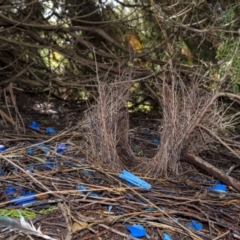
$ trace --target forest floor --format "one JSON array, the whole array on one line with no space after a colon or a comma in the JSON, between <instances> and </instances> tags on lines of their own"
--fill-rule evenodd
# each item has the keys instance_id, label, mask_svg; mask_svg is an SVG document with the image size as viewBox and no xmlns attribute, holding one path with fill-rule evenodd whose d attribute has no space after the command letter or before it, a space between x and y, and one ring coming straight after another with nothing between
<instances>
[{"instance_id":1,"label":"forest floor","mask_svg":"<svg viewBox=\"0 0 240 240\"><path fill-rule=\"evenodd\" d=\"M140 239L174 239L240 239L240 194L229 188L225 191L216 191L212 190L219 182L215 179L186 162L180 162L180 175L157 179L149 178L141 178L152 185L150 190L142 189L137 186L133 186L119 177L120 172L104 169L98 166L94 166L88 161L89 155L82 147L83 143L78 129L87 106L83 103L71 103L55 99L50 106L46 103L46 98L33 96L21 93L17 98L17 106L20 114L17 119L13 114L11 120L20 122L20 115L23 122L17 129L12 126L9 120L0 121L0 144L7 148L0 153L0 216L7 216L16 219L20 219L18 209L26 220L31 220L36 227L41 226L41 231L54 239L79 240L96 239L138 239L136 234L143 235ZM135 154L144 157L152 157L161 143L158 133L158 119L143 113L141 114L130 114L130 126L129 141ZM0 235L0 239L43 239L32 235L27 237L22 233L4 231ZM226 173L231 166L224 166L224 157L216 153L216 156L208 156L212 164ZM128 227L140 224L146 231L133 231L131 236ZM29 127L31 121L38 122L40 130L34 130ZM46 129L50 127L55 129L56 134L47 134ZM237 167L232 173L236 179L239 179L239 170ZM2 110L7 114L6 105L3 101L0 105ZM23 201L24 194L28 194L28 201ZM13 112L13 106L9 105L9 109ZM25 133L20 129L25 125ZM132 173L140 177L137 173Z\"/></svg>"}]
</instances>

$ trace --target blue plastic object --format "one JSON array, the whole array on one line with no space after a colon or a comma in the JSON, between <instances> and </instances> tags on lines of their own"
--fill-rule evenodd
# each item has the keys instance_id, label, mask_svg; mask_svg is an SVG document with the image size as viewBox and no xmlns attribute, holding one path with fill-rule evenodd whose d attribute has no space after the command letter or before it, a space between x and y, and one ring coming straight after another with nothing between
<instances>
[{"instance_id":1,"label":"blue plastic object","mask_svg":"<svg viewBox=\"0 0 240 240\"><path fill-rule=\"evenodd\" d=\"M55 167L54 163L47 161L43 164L40 164L39 167L40 170L51 170Z\"/></svg>"},{"instance_id":2,"label":"blue plastic object","mask_svg":"<svg viewBox=\"0 0 240 240\"><path fill-rule=\"evenodd\" d=\"M125 227L130 233L131 236L134 237L138 238L146 236L146 231L143 226L139 224L134 224L136 225L129 225Z\"/></svg>"},{"instance_id":3,"label":"blue plastic object","mask_svg":"<svg viewBox=\"0 0 240 240\"><path fill-rule=\"evenodd\" d=\"M95 193L92 193L88 196L95 197L99 197L99 194Z\"/></svg>"},{"instance_id":4,"label":"blue plastic object","mask_svg":"<svg viewBox=\"0 0 240 240\"><path fill-rule=\"evenodd\" d=\"M82 190L83 192L85 194L88 192L84 191L83 190L87 190L87 188L85 186L81 185L77 185L76 188L78 190Z\"/></svg>"},{"instance_id":5,"label":"blue plastic object","mask_svg":"<svg viewBox=\"0 0 240 240\"><path fill-rule=\"evenodd\" d=\"M7 187L6 190L6 194L9 195L16 191L18 188L19 187L15 187L11 186L9 187Z\"/></svg>"},{"instance_id":6,"label":"blue plastic object","mask_svg":"<svg viewBox=\"0 0 240 240\"><path fill-rule=\"evenodd\" d=\"M6 147L4 145L0 145L0 152L2 152L6 150Z\"/></svg>"},{"instance_id":7,"label":"blue plastic object","mask_svg":"<svg viewBox=\"0 0 240 240\"><path fill-rule=\"evenodd\" d=\"M92 176L91 175L91 174L88 170L84 169L85 170L80 170L80 173L85 176L88 177Z\"/></svg>"},{"instance_id":8,"label":"blue plastic object","mask_svg":"<svg viewBox=\"0 0 240 240\"><path fill-rule=\"evenodd\" d=\"M153 138L152 140L154 144L158 147L160 144L160 138Z\"/></svg>"},{"instance_id":9,"label":"blue plastic object","mask_svg":"<svg viewBox=\"0 0 240 240\"><path fill-rule=\"evenodd\" d=\"M28 148L27 149L27 154L29 155L33 155L33 149L34 148L30 147Z\"/></svg>"},{"instance_id":10,"label":"blue plastic object","mask_svg":"<svg viewBox=\"0 0 240 240\"><path fill-rule=\"evenodd\" d=\"M62 154L66 148L66 144L65 143L61 143L57 145L57 147L56 152L60 154Z\"/></svg>"},{"instance_id":11,"label":"blue plastic object","mask_svg":"<svg viewBox=\"0 0 240 240\"><path fill-rule=\"evenodd\" d=\"M214 187L210 187L209 190L210 191L214 192L225 193L227 190L227 186L223 184L219 183L217 183Z\"/></svg>"},{"instance_id":12,"label":"blue plastic object","mask_svg":"<svg viewBox=\"0 0 240 240\"><path fill-rule=\"evenodd\" d=\"M34 167L35 166L32 165L28 166L28 170L27 171L31 173L34 173Z\"/></svg>"},{"instance_id":13,"label":"blue plastic object","mask_svg":"<svg viewBox=\"0 0 240 240\"><path fill-rule=\"evenodd\" d=\"M152 184L150 184L136 176L129 172L125 170L123 170L122 173L119 174L119 177L136 186L143 188L147 190L150 190L152 186L150 185Z\"/></svg>"},{"instance_id":14,"label":"blue plastic object","mask_svg":"<svg viewBox=\"0 0 240 240\"><path fill-rule=\"evenodd\" d=\"M164 232L162 236L163 240L173 240L170 236L169 234L165 233Z\"/></svg>"},{"instance_id":15,"label":"blue plastic object","mask_svg":"<svg viewBox=\"0 0 240 240\"><path fill-rule=\"evenodd\" d=\"M28 126L32 129L34 130L38 130L36 131L40 130L40 127L38 123L34 121L31 121Z\"/></svg>"},{"instance_id":16,"label":"blue plastic object","mask_svg":"<svg viewBox=\"0 0 240 240\"><path fill-rule=\"evenodd\" d=\"M51 127L48 127L48 129L47 127L45 131L47 135L48 133L49 135L57 133L55 132L57 131L53 128Z\"/></svg>"},{"instance_id":17,"label":"blue plastic object","mask_svg":"<svg viewBox=\"0 0 240 240\"><path fill-rule=\"evenodd\" d=\"M48 154L50 150L49 149L49 148L45 146L46 145L42 143L37 146L42 150L44 150L42 151L46 154Z\"/></svg>"},{"instance_id":18,"label":"blue plastic object","mask_svg":"<svg viewBox=\"0 0 240 240\"><path fill-rule=\"evenodd\" d=\"M36 200L35 193L27 193L19 197L9 199L12 201L14 201L14 204L19 205L31 202L35 200Z\"/></svg>"},{"instance_id":19,"label":"blue plastic object","mask_svg":"<svg viewBox=\"0 0 240 240\"><path fill-rule=\"evenodd\" d=\"M4 175L3 171L0 167L0 176Z\"/></svg>"},{"instance_id":20,"label":"blue plastic object","mask_svg":"<svg viewBox=\"0 0 240 240\"><path fill-rule=\"evenodd\" d=\"M77 190L83 190L82 192L84 193L82 194L87 194L88 192L84 190L87 190L87 188L85 186L81 185L77 185L76 188ZM99 197L99 194L95 193L91 193L89 196L95 197Z\"/></svg>"},{"instance_id":21,"label":"blue plastic object","mask_svg":"<svg viewBox=\"0 0 240 240\"><path fill-rule=\"evenodd\" d=\"M195 220L193 220L189 223L189 227L193 229L193 230L200 231L204 228L203 227L202 224Z\"/></svg>"},{"instance_id":22,"label":"blue plastic object","mask_svg":"<svg viewBox=\"0 0 240 240\"><path fill-rule=\"evenodd\" d=\"M149 207L144 210L145 211L157 211L157 208L151 207Z\"/></svg>"},{"instance_id":23,"label":"blue plastic object","mask_svg":"<svg viewBox=\"0 0 240 240\"><path fill-rule=\"evenodd\" d=\"M9 186L11 187L7 187L6 192L7 195L10 195L14 193L14 194L18 194L19 196L8 199L14 202L14 204L18 205L28 203L32 201L36 200L35 194L34 192L30 192L24 189L23 188L20 192L19 189L21 189L17 186Z\"/></svg>"},{"instance_id":24,"label":"blue plastic object","mask_svg":"<svg viewBox=\"0 0 240 240\"><path fill-rule=\"evenodd\" d=\"M114 206L110 205L108 207L108 215L110 213L113 207Z\"/></svg>"}]
</instances>

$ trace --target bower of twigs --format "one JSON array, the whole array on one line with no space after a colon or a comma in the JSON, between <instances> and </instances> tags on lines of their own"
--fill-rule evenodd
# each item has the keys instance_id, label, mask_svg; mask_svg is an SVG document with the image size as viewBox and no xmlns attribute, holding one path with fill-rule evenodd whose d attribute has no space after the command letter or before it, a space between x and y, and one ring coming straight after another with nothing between
<instances>
[{"instance_id":1,"label":"bower of twigs","mask_svg":"<svg viewBox=\"0 0 240 240\"><path fill-rule=\"evenodd\" d=\"M161 84L155 83L160 93L159 101L162 107L162 113L159 113L159 125L155 131L142 134L140 128L130 129L127 102L131 97L129 91L131 84L131 76L122 76L110 85L99 81L95 104L87 109L82 118L59 129L58 133L49 137L42 131L33 131L27 128L22 136L16 135L16 131L23 131L29 120L10 108L11 116L7 114L2 116L6 123L2 122L1 142L9 148L0 154L4 175L0 176L1 182L1 208L9 210L26 208L38 215L33 221L35 227L40 225L44 233L56 239L137 239L130 236L125 227L132 224L140 224L145 227L147 235L141 239L162 239L163 233L169 233L173 239L228 239L239 238L239 198L240 194L238 166L232 165L239 160L238 151L240 147L233 128L238 114L228 117L228 107L218 99L225 96L234 101L240 98L234 94L212 93L203 89L199 78L187 85L179 78L163 76ZM13 185L36 193L37 201L22 205L11 204L11 196L6 195L5 189ZM129 185L117 176L125 168L153 185L150 191ZM229 187L227 193L219 194L209 192L209 187L214 185L219 179ZM13 232L2 232L0 239L26 239L31 237ZM195 231L188 226L190 220L197 220L203 225L203 231ZM8 105L18 110L12 89L5 89L10 97ZM66 143L67 147L63 154L56 153L56 146L62 142ZM153 135L160 136L160 144L156 146L150 142ZM38 159L43 159L52 165L46 169ZM46 154L38 143L43 143L50 151ZM30 146L34 149L32 156L26 153ZM88 190L77 190L78 185L85 186ZM152 154L140 154L136 149ZM12 121L17 128L8 127ZM34 173L28 170L34 165Z\"/></svg>"}]
</instances>

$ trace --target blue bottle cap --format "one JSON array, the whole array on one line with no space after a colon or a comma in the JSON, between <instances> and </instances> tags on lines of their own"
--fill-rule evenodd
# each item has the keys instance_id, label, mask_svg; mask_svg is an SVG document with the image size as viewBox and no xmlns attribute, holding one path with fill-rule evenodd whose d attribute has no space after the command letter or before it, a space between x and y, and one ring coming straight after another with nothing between
<instances>
[{"instance_id":1,"label":"blue bottle cap","mask_svg":"<svg viewBox=\"0 0 240 240\"><path fill-rule=\"evenodd\" d=\"M53 128L51 127L48 127L48 129L47 127L45 131L47 135L48 133L49 135L57 133L55 132L57 131Z\"/></svg>"},{"instance_id":2,"label":"blue bottle cap","mask_svg":"<svg viewBox=\"0 0 240 240\"><path fill-rule=\"evenodd\" d=\"M4 145L0 145L0 152L2 152L6 150L6 147Z\"/></svg>"},{"instance_id":3,"label":"blue bottle cap","mask_svg":"<svg viewBox=\"0 0 240 240\"><path fill-rule=\"evenodd\" d=\"M137 238L143 237L146 236L146 231L142 225L138 224L133 224L135 225L129 225L125 227L130 233L131 236Z\"/></svg>"},{"instance_id":4,"label":"blue bottle cap","mask_svg":"<svg viewBox=\"0 0 240 240\"><path fill-rule=\"evenodd\" d=\"M65 143L61 143L59 144L58 145L56 151L57 153L62 154L64 151L66 147L66 144Z\"/></svg>"},{"instance_id":5,"label":"blue bottle cap","mask_svg":"<svg viewBox=\"0 0 240 240\"><path fill-rule=\"evenodd\" d=\"M38 123L34 121L31 121L29 125L28 125L31 129L39 131L37 130L40 130L40 127Z\"/></svg>"}]
</instances>

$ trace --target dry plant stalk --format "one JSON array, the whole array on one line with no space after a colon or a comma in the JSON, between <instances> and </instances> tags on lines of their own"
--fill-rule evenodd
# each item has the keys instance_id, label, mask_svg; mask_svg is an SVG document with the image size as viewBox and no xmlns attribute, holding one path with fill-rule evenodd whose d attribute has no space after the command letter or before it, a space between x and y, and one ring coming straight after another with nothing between
<instances>
[{"instance_id":1,"label":"dry plant stalk","mask_svg":"<svg viewBox=\"0 0 240 240\"><path fill-rule=\"evenodd\" d=\"M88 111L82 126L89 148L89 158L94 164L103 168L112 170L119 171L125 168L135 171L144 175L153 177L168 176L168 174L179 174L179 161L183 150L187 149L189 153L197 155L205 151L217 151L216 147L223 146L232 154L239 157L235 150L229 146L234 144L234 147L240 149L240 145L235 141L231 140L232 134L228 135L234 121L226 113L226 107L220 104L217 100L218 98L226 95L226 93L215 93L205 90L200 84L201 80L194 80L187 85L181 78L175 80L173 76L172 82L164 81L161 85L158 81L156 84L161 94L159 101L162 107L162 126L158 126L162 129L161 136L161 143L155 156L149 159L136 157L133 153L128 143L129 125L128 112L126 106L129 95L130 80L109 84L105 82L98 82L98 92L97 103ZM227 94L232 98L240 98L232 94Z\"/></svg>"},{"instance_id":2,"label":"dry plant stalk","mask_svg":"<svg viewBox=\"0 0 240 240\"><path fill-rule=\"evenodd\" d=\"M22 118L20 112L19 114L18 108L16 103L16 99L14 93L14 88L12 83L11 83L1 91L0 92L0 97L3 92L3 94L5 101L5 105L7 109L7 113L0 109L0 116L5 122L5 120L13 125L16 131L19 133L20 131L25 132L25 126ZM12 105L13 107L13 111L11 111L11 107L8 105Z\"/></svg>"},{"instance_id":3,"label":"dry plant stalk","mask_svg":"<svg viewBox=\"0 0 240 240\"><path fill-rule=\"evenodd\" d=\"M84 133L90 150L91 161L98 166L107 169L118 171L122 170L124 163L123 164L124 159L120 157L119 151L123 149L121 145L127 145L129 128L128 123L128 114L126 106L128 99L130 85L129 81L123 82L116 82L112 83L102 82L98 81L98 92L97 103L87 111L83 126Z\"/></svg>"},{"instance_id":4,"label":"dry plant stalk","mask_svg":"<svg viewBox=\"0 0 240 240\"><path fill-rule=\"evenodd\" d=\"M145 165L140 167L144 169L145 174L157 177L162 176L166 176L170 173L175 174L179 174L179 161L181 153L186 147L190 152L199 153L210 148L215 141L213 136L205 131L202 131L197 124L198 120L205 109L204 115L200 121L215 133L219 131L220 126L224 126L219 122L224 119L220 115L221 111L218 111L217 104L212 104L206 111L206 106L212 98L213 94L206 91L199 87L198 83L194 80L188 87L180 78L177 82L173 80L170 84L165 81L161 87L158 83L159 90L162 94L159 101L162 106L163 116L161 129L163 129L161 136L161 144L155 156L147 161L145 159Z\"/></svg>"}]
</instances>

